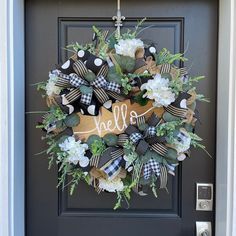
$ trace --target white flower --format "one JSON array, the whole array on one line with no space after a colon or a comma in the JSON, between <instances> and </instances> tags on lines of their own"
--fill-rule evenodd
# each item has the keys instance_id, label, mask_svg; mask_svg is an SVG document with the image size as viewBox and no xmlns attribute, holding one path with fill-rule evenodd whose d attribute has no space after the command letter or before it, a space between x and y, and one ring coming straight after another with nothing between
<instances>
[{"instance_id":1,"label":"white flower","mask_svg":"<svg viewBox=\"0 0 236 236\"><path fill-rule=\"evenodd\" d=\"M63 143L59 144L59 146L63 152L64 151L67 152L67 162L71 163L75 165L79 163L80 167L84 167L88 166L89 162L89 158L86 156L85 155L86 150L88 149L88 145L86 144L82 144L80 139L77 142L73 136L66 138L65 141Z\"/></svg>"},{"instance_id":2,"label":"white flower","mask_svg":"<svg viewBox=\"0 0 236 236\"><path fill-rule=\"evenodd\" d=\"M178 153L178 154L182 153L186 151L190 148L191 142L191 138L187 131L186 130L182 128L177 136L177 137L174 142L175 143L173 143Z\"/></svg>"},{"instance_id":3,"label":"white flower","mask_svg":"<svg viewBox=\"0 0 236 236\"><path fill-rule=\"evenodd\" d=\"M55 85L57 81L58 78L55 72L54 74L53 71L51 72L49 72L49 80L47 81L46 88L46 92L48 96L55 95L53 94L59 95L61 91L61 88Z\"/></svg>"},{"instance_id":4,"label":"white flower","mask_svg":"<svg viewBox=\"0 0 236 236\"><path fill-rule=\"evenodd\" d=\"M125 56L128 56L133 58L135 57L135 53L138 48L144 48L144 46L143 42L139 39L120 39L118 42L118 44L115 44L115 49L117 54Z\"/></svg>"},{"instance_id":5,"label":"white flower","mask_svg":"<svg viewBox=\"0 0 236 236\"><path fill-rule=\"evenodd\" d=\"M168 86L169 86L169 80L165 78L162 78L160 74L156 74L153 79L148 80L148 82L143 84L141 87L141 90L146 90L146 93L142 96L154 100L153 106L158 107L164 106L166 107L170 104L175 101L175 95Z\"/></svg>"},{"instance_id":6,"label":"white flower","mask_svg":"<svg viewBox=\"0 0 236 236\"><path fill-rule=\"evenodd\" d=\"M124 187L122 180L120 178L116 178L112 180L108 180L101 178L99 180L99 188L100 188L109 192L111 192L122 191Z\"/></svg>"}]
</instances>

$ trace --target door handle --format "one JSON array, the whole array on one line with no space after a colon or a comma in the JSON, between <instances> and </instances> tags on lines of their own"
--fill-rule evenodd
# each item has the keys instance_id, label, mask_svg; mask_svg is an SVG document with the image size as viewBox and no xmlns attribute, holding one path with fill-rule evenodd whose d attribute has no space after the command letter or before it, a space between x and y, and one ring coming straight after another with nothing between
<instances>
[{"instance_id":1,"label":"door handle","mask_svg":"<svg viewBox=\"0 0 236 236\"><path fill-rule=\"evenodd\" d=\"M210 236L210 234L208 230L204 230L204 231L200 233L200 236Z\"/></svg>"}]
</instances>

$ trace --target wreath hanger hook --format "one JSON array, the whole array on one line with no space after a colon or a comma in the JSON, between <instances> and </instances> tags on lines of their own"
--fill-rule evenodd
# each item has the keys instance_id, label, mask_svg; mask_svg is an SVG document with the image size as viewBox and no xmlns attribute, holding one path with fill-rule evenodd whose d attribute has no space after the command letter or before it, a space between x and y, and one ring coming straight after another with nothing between
<instances>
[{"instance_id":1,"label":"wreath hanger hook","mask_svg":"<svg viewBox=\"0 0 236 236\"><path fill-rule=\"evenodd\" d=\"M121 15L120 4L120 0L117 0L117 15L112 17L112 20L115 21L115 25L117 28L117 35L120 36L120 28L123 26L122 21L126 20L125 19L125 18L126 17Z\"/></svg>"}]
</instances>

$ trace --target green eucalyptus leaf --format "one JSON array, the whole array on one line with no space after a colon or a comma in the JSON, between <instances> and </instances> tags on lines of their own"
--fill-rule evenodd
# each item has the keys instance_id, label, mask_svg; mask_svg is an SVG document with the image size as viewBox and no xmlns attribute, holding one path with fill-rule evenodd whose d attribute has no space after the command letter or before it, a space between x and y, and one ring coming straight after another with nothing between
<instances>
[{"instance_id":1,"label":"green eucalyptus leaf","mask_svg":"<svg viewBox=\"0 0 236 236\"><path fill-rule=\"evenodd\" d=\"M83 94L89 94L93 92L93 88L92 87L84 86L86 85L81 85L80 88L80 92Z\"/></svg>"},{"instance_id":2,"label":"green eucalyptus leaf","mask_svg":"<svg viewBox=\"0 0 236 236\"><path fill-rule=\"evenodd\" d=\"M110 133L106 134L103 138L103 139L107 146L116 146L118 141L118 136L112 133Z\"/></svg>"},{"instance_id":3,"label":"green eucalyptus leaf","mask_svg":"<svg viewBox=\"0 0 236 236\"><path fill-rule=\"evenodd\" d=\"M91 71L87 72L85 75L85 79L90 82L92 82L96 79L96 75Z\"/></svg>"},{"instance_id":4,"label":"green eucalyptus leaf","mask_svg":"<svg viewBox=\"0 0 236 236\"><path fill-rule=\"evenodd\" d=\"M75 113L72 114L67 116L64 121L66 126L69 127L73 127L77 126L80 122L80 117Z\"/></svg>"},{"instance_id":5,"label":"green eucalyptus leaf","mask_svg":"<svg viewBox=\"0 0 236 236\"><path fill-rule=\"evenodd\" d=\"M174 116L168 112L164 112L163 117L163 118L166 122L177 121L179 120L179 118L175 116Z\"/></svg>"},{"instance_id":6,"label":"green eucalyptus leaf","mask_svg":"<svg viewBox=\"0 0 236 236\"><path fill-rule=\"evenodd\" d=\"M121 75L117 73L115 66L111 66L113 67L110 67L107 75L107 80L111 82L115 82L119 84L120 86L122 83L121 81L122 77Z\"/></svg>"},{"instance_id":7,"label":"green eucalyptus leaf","mask_svg":"<svg viewBox=\"0 0 236 236\"><path fill-rule=\"evenodd\" d=\"M122 70L123 71L128 72L132 72L135 66L135 59L127 56L115 55L114 56L117 62Z\"/></svg>"},{"instance_id":8,"label":"green eucalyptus leaf","mask_svg":"<svg viewBox=\"0 0 236 236\"><path fill-rule=\"evenodd\" d=\"M169 148L165 157L169 160L176 160L177 158L177 151L171 148Z\"/></svg>"},{"instance_id":9,"label":"green eucalyptus leaf","mask_svg":"<svg viewBox=\"0 0 236 236\"><path fill-rule=\"evenodd\" d=\"M102 142L102 138L100 136L96 135L90 135L88 139L87 138L87 143L91 149L91 146L95 141L96 140L100 142Z\"/></svg>"}]
</instances>

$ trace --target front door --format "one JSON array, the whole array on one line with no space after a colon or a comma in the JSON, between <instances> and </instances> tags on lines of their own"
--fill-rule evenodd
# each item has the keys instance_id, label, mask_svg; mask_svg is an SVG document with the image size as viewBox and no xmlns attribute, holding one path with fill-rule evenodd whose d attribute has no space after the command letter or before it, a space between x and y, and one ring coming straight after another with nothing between
<instances>
[{"instance_id":1,"label":"front door","mask_svg":"<svg viewBox=\"0 0 236 236\"><path fill-rule=\"evenodd\" d=\"M192 151L191 157L179 166L176 177L169 177L168 187L169 193L164 190L159 190L157 199L151 195L144 197L134 195L129 209L124 205L122 209L114 211L113 206L116 197L106 193L98 195L95 191L84 184L80 184L74 195L70 196L67 190L61 191L56 188L58 175L56 165L48 172L47 167L48 163L47 156L36 156L34 155L47 147L41 139L42 131L34 129L40 115L27 115L26 121L26 231L28 236L77 236L107 235L116 236L125 235L136 236L147 235L170 236L191 236L196 235L195 228L196 221L210 221L214 229L214 211L196 211L196 183L214 183L215 173L215 122L217 43L218 2L212 0L196 1L183 0L179 1L168 0L156 1L151 0L139 1L130 0L121 2L122 14L126 16L124 28L136 25L136 20L148 17L143 26L152 26L139 35L144 39L150 39L157 44L158 49L165 47L174 53L185 52L185 56L190 60L185 64L193 75L205 75L207 79L200 83L199 88L210 100L210 104L198 104L198 110L201 115L199 123L196 128L213 159L209 158L201 149ZM98 28L113 29L115 23L110 19L116 12L116 1L100 0L101 1L90 0L86 1L72 0L26 0L26 111L45 110L46 106L35 88L29 85L47 79L48 72L55 64L65 61L68 56L65 46L76 41L83 43L90 41L92 36L91 27L95 24Z\"/></svg>"}]
</instances>

